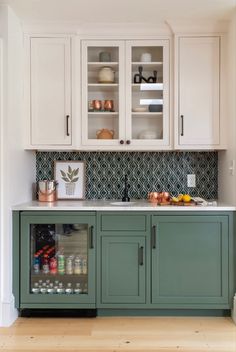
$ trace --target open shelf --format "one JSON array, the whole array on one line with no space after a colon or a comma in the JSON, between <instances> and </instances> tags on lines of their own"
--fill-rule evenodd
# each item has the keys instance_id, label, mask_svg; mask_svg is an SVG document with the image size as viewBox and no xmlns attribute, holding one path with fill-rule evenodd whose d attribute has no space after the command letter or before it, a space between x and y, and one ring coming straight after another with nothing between
<instances>
[{"instance_id":1,"label":"open shelf","mask_svg":"<svg viewBox=\"0 0 236 352\"><path fill-rule=\"evenodd\" d=\"M113 91L118 89L119 84L117 83L89 83L88 86L88 90L91 91L111 91L111 90Z\"/></svg>"},{"instance_id":2,"label":"open shelf","mask_svg":"<svg viewBox=\"0 0 236 352\"><path fill-rule=\"evenodd\" d=\"M148 91L163 90L163 83L132 83L132 87L134 90L143 91Z\"/></svg>"},{"instance_id":3,"label":"open shelf","mask_svg":"<svg viewBox=\"0 0 236 352\"><path fill-rule=\"evenodd\" d=\"M144 116L151 117L162 116L163 114L163 112L132 112L132 116L141 116L146 115Z\"/></svg>"},{"instance_id":4,"label":"open shelf","mask_svg":"<svg viewBox=\"0 0 236 352\"><path fill-rule=\"evenodd\" d=\"M113 116L117 116L120 114L117 112L107 112L99 111L97 112L93 111L95 112L91 111L91 113L89 110L88 115L93 115L97 116L95 115L102 116L100 115L104 116L108 116L106 117Z\"/></svg>"},{"instance_id":5,"label":"open shelf","mask_svg":"<svg viewBox=\"0 0 236 352\"><path fill-rule=\"evenodd\" d=\"M103 67L110 67L116 70L117 70L119 64L117 63L119 62L88 62L88 71L96 71L102 68Z\"/></svg>"}]
</instances>

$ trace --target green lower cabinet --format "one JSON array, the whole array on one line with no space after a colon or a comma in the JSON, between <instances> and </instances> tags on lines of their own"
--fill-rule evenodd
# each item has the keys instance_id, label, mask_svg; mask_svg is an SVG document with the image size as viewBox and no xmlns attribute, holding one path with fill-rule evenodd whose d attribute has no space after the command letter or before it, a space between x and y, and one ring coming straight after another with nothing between
<instances>
[{"instance_id":1,"label":"green lower cabinet","mask_svg":"<svg viewBox=\"0 0 236 352\"><path fill-rule=\"evenodd\" d=\"M146 286L145 275L146 260L145 255L145 237L131 236L121 236L102 236L101 241L101 289L102 287L101 299L102 303L110 303L117 304L128 303L132 304L137 303L145 303L145 290Z\"/></svg>"},{"instance_id":2,"label":"green lower cabinet","mask_svg":"<svg viewBox=\"0 0 236 352\"><path fill-rule=\"evenodd\" d=\"M229 233L228 216L218 216L210 215L206 216L188 215L154 216L152 218L152 232L151 251L152 249L151 260L152 274L151 281L152 285L151 296L151 302L166 307L180 307L200 305L229 304Z\"/></svg>"},{"instance_id":3,"label":"green lower cabinet","mask_svg":"<svg viewBox=\"0 0 236 352\"><path fill-rule=\"evenodd\" d=\"M13 215L14 224L13 229L13 289L17 308L89 308L97 308L101 311L133 309L150 311L161 310L179 310L183 309L222 310L231 308L236 287L235 264L236 241L234 231L234 214L229 212L204 212L156 211L151 212L131 211L87 212L65 211L15 211ZM62 291L58 290L63 285Z\"/></svg>"}]
</instances>

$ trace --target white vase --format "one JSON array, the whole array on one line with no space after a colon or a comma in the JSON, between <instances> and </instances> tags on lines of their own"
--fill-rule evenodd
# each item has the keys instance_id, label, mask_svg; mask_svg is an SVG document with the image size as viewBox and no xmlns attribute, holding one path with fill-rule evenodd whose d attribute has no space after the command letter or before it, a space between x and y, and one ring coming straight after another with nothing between
<instances>
[{"instance_id":1,"label":"white vase","mask_svg":"<svg viewBox=\"0 0 236 352\"><path fill-rule=\"evenodd\" d=\"M113 68L106 66L108 67L103 67L99 70L98 77L98 82L101 83L114 83L115 77L115 72L111 69Z\"/></svg>"}]
</instances>

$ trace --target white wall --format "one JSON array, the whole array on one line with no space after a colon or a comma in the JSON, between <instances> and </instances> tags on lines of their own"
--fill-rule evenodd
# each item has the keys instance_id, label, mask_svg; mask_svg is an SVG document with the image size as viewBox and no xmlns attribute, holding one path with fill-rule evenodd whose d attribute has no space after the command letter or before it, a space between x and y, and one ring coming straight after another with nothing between
<instances>
[{"instance_id":1,"label":"white wall","mask_svg":"<svg viewBox=\"0 0 236 352\"><path fill-rule=\"evenodd\" d=\"M27 201L32 199L31 185L35 180L35 156L33 152L26 152L23 148L23 133L24 129L23 110L23 36L20 22L11 9L7 6L0 6L0 34L3 44L3 61L2 94L1 109L2 113L1 117L0 164L0 196L1 194L0 203L0 259L0 326L9 326L17 316L17 312L14 308L14 299L12 293L12 235L11 206L15 204Z\"/></svg>"},{"instance_id":2,"label":"white wall","mask_svg":"<svg viewBox=\"0 0 236 352\"><path fill-rule=\"evenodd\" d=\"M235 100L236 94L236 10L230 22L228 37L227 69L228 77L227 92L226 96L227 100L227 119L228 117L226 128L227 132L228 150L219 152L219 163L218 167L219 171L219 175L218 179L219 185L219 200L225 202L236 205L236 98ZM233 160L235 162L235 166L234 175L232 175L229 169Z\"/></svg>"}]
</instances>

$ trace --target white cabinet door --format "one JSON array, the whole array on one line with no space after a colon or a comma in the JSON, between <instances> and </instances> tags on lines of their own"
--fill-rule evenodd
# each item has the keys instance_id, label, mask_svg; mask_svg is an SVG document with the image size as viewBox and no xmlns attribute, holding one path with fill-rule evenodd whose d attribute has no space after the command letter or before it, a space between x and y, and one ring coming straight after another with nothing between
<instances>
[{"instance_id":1,"label":"white cabinet door","mask_svg":"<svg viewBox=\"0 0 236 352\"><path fill-rule=\"evenodd\" d=\"M178 107L176 110L176 123L178 131L176 135L176 147L182 149L205 149L218 146L220 142L219 130L220 124L220 117L219 113L220 103L220 90L219 86L220 80L220 38L215 36L209 37L179 37L177 43L177 51L176 55L177 83L176 92L177 94L176 103Z\"/></svg>"},{"instance_id":2,"label":"white cabinet door","mask_svg":"<svg viewBox=\"0 0 236 352\"><path fill-rule=\"evenodd\" d=\"M30 64L31 78L30 76L31 102L31 109L30 113L31 127L31 145L36 147L59 146L68 146L72 144L71 131L71 87L70 38L30 38Z\"/></svg>"},{"instance_id":3,"label":"white cabinet door","mask_svg":"<svg viewBox=\"0 0 236 352\"><path fill-rule=\"evenodd\" d=\"M139 149L156 150L166 148L170 145L170 128L169 119L170 115L169 108L169 40L135 40L126 42L126 140L130 142L130 148Z\"/></svg>"},{"instance_id":4,"label":"white cabinet door","mask_svg":"<svg viewBox=\"0 0 236 352\"><path fill-rule=\"evenodd\" d=\"M126 40L120 41L102 40L84 40L82 44L82 146L87 149L114 150L153 150L170 149L169 100L169 40L136 40L130 41ZM100 82L100 74L104 67L110 72L114 71L114 79ZM112 102L112 109L106 109L104 104L107 100ZM140 76L140 70L142 70L142 80Z\"/></svg>"},{"instance_id":5,"label":"white cabinet door","mask_svg":"<svg viewBox=\"0 0 236 352\"><path fill-rule=\"evenodd\" d=\"M120 41L102 40L87 40L82 42L82 145L87 149L120 150L125 143L125 101L124 80L125 76L124 67L124 42Z\"/></svg>"}]
</instances>

